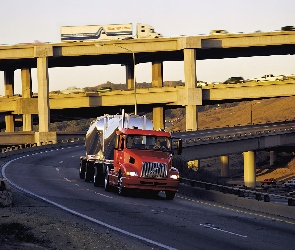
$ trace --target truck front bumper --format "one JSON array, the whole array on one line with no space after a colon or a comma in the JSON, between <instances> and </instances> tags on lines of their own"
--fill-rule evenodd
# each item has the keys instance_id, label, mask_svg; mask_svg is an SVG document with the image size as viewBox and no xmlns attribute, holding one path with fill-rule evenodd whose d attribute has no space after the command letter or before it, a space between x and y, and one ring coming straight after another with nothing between
<instances>
[{"instance_id":1,"label":"truck front bumper","mask_svg":"<svg viewBox=\"0 0 295 250\"><path fill-rule=\"evenodd\" d=\"M153 178L148 178L130 177L126 177L122 179L122 184L124 188L133 189L148 190L169 191L173 191L177 192L178 190L179 183L179 179Z\"/></svg>"}]
</instances>

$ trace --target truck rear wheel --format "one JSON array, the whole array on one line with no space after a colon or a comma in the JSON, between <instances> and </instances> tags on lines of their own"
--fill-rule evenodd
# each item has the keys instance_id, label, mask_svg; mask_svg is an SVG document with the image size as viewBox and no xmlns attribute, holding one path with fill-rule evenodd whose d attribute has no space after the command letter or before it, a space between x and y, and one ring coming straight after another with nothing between
<instances>
[{"instance_id":1,"label":"truck rear wheel","mask_svg":"<svg viewBox=\"0 0 295 250\"><path fill-rule=\"evenodd\" d=\"M85 177L85 167L86 163L85 160L81 159L80 162L79 175L80 179L84 179Z\"/></svg>"},{"instance_id":2,"label":"truck rear wheel","mask_svg":"<svg viewBox=\"0 0 295 250\"><path fill-rule=\"evenodd\" d=\"M95 164L94 169L94 174L93 178L94 186L97 187L104 187L104 180L103 169L103 165L101 164Z\"/></svg>"},{"instance_id":3,"label":"truck rear wheel","mask_svg":"<svg viewBox=\"0 0 295 250\"><path fill-rule=\"evenodd\" d=\"M93 162L87 161L86 163L85 178L85 182L89 182L93 181L94 171L94 169Z\"/></svg>"},{"instance_id":4,"label":"truck rear wheel","mask_svg":"<svg viewBox=\"0 0 295 250\"><path fill-rule=\"evenodd\" d=\"M165 191L167 201L168 200L173 200L175 196L176 192L172 191Z\"/></svg>"}]
</instances>

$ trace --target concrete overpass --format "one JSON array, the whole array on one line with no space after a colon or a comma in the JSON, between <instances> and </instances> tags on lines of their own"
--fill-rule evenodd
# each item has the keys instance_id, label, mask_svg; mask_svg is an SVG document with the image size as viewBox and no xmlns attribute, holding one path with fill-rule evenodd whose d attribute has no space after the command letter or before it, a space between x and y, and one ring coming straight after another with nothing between
<instances>
[{"instance_id":1,"label":"concrete overpass","mask_svg":"<svg viewBox=\"0 0 295 250\"><path fill-rule=\"evenodd\" d=\"M39 131L35 133L36 143L48 140L54 141L56 134L49 131L50 109L59 106L60 98L49 98L49 85L48 68L55 67L67 67L110 64L119 64L126 65L126 83L127 89L131 90L129 94L121 95L114 93L97 96L86 96L79 98L75 98L75 102L84 107L102 106L131 105L125 100L135 100L131 97L134 86L134 65L139 63L152 62L152 82L153 90L143 90L142 94L138 93L139 105L145 105L148 100L152 108L155 127L164 127L164 106L186 106L186 130L197 130L197 111L196 106L205 104L218 98L219 93L223 93L224 98L231 92L235 100L243 98L244 90L238 89L209 90L196 88L196 60L232 57L242 57L280 54L281 55L294 54L295 48L295 32L273 32L269 33L240 34L220 36L198 36L152 39L140 39L117 41L47 44L36 44L5 46L0 47L0 70L4 70L5 93L6 99L1 104L1 111L5 112L6 132L14 132L14 114L23 114L23 131L32 131L32 114L39 114ZM182 89L178 89L173 91L163 88L163 61L184 61L184 70L185 85ZM267 96L276 96L276 90L283 89L279 95L293 95L294 91L291 84L285 84L279 87L268 86ZM22 98L14 98L14 73L15 69L21 69L22 85ZM38 90L38 98L32 99L31 68L37 68ZM63 109L73 100L63 98ZM253 92L249 86L248 91L249 98ZM261 89L260 93L265 92L265 88Z\"/></svg>"}]
</instances>

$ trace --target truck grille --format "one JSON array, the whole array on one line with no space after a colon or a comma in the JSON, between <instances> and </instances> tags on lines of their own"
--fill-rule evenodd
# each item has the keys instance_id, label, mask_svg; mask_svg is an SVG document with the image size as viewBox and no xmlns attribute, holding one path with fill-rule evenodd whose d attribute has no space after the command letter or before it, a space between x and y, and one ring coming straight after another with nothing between
<instances>
[{"instance_id":1,"label":"truck grille","mask_svg":"<svg viewBox=\"0 0 295 250\"><path fill-rule=\"evenodd\" d=\"M167 176L167 166L165 163L149 162L143 162L142 165L142 170L141 175L142 177L157 178L166 178Z\"/></svg>"}]
</instances>

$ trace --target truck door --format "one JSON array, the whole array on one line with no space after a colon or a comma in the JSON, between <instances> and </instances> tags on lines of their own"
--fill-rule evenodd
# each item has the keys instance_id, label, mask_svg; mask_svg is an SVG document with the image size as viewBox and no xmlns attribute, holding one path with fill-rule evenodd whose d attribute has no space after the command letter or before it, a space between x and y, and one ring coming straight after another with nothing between
<instances>
[{"instance_id":1,"label":"truck door","mask_svg":"<svg viewBox=\"0 0 295 250\"><path fill-rule=\"evenodd\" d=\"M115 171L119 171L118 170L120 163L124 160L124 156L125 140L125 135L120 135L119 140L118 147L119 148L115 149L114 158L114 165Z\"/></svg>"}]
</instances>

